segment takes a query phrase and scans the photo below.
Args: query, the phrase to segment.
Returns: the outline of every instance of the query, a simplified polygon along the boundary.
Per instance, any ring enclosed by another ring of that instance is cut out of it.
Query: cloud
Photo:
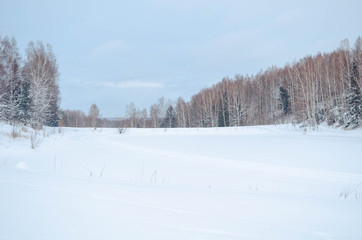
[[[134,81],[126,81],[118,83],[106,82],[104,85],[104,86],[118,88],[160,88],[164,87],[164,84],[157,82],[152,82],[140,81],[136,80]]]
[[[65,82],[68,86],[69,85],[75,86],[73,85],[82,86],[93,86],[97,87],[114,88],[161,88],[165,87],[165,84],[161,82],[156,81],[156,79],[149,78],[145,78],[142,80],[139,79],[122,81],[111,81],[113,80],[98,81],[94,80],[94,78],[91,80],[86,80],[83,78],[75,77],[65,78]]]
[[[99,46],[94,49],[93,50],[89,55],[92,60],[100,58],[111,55],[115,55],[129,51],[131,48],[128,44],[123,41],[118,41],[110,41],[106,42]]]
[[[135,80],[131,81],[125,81],[116,83],[114,82],[98,82],[88,81],[87,84],[93,85],[98,87],[117,88],[163,88],[164,86],[164,84],[159,82],[143,81]]]

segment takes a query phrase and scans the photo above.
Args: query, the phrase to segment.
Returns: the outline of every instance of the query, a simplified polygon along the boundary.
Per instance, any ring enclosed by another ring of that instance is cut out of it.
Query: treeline
[[[349,46],[348,40],[344,40],[338,49],[330,53],[319,53],[314,56],[308,56],[292,64],[287,64],[282,68],[272,67],[255,75],[249,76],[237,75],[233,78],[225,78],[219,83],[202,90],[186,102],[181,96],[175,102],[161,98],[147,110],[137,108],[133,103],[127,104],[125,117],[120,119],[101,119],[97,105],[93,104],[90,109],[88,114],[78,110],[65,110],[59,111],[59,89],[57,84],[58,70],[55,57],[49,45],[45,46],[41,43],[30,43],[26,52],[26,61],[20,59],[15,40],[5,37],[0,43],[0,118],[11,123],[18,122],[35,126],[40,126],[44,125],[55,126],[59,123],[63,126],[76,127],[115,127],[125,128],[130,127],[146,128],[201,127],[218,127],[291,123],[303,123],[309,126],[316,126],[322,123],[349,128],[356,128],[362,124],[362,98],[361,94],[362,80],[362,53],[361,49],[362,41],[359,36],[353,47]]]
[[[58,84],[58,76],[59,78],[58,67],[51,47],[48,43],[46,46],[41,42],[34,43],[30,42],[26,50],[26,59],[21,59],[17,45],[16,40],[0,36],[0,120],[13,125],[22,124],[36,128],[40,128],[44,125],[53,126],[57,126],[59,118],[59,106],[60,96]]]
[[[330,53],[318,54],[314,56],[308,56],[292,64],[288,64],[282,68],[272,67],[253,76],[245,76],[237,75],[233,79],[225,78],[219,83],[209,88],[204,89],[192,97],[189,102],[180,97],[176,102],[166,101],[161,97],[156,104],[151,105],[148,116],[146,109],[140,110],[132,104],[127,105],[126,116],[127,120],[122,123],[129,127],[217,127],[274,124],[289,122],[298,123],[304,123],[309,126],[315,126],[324,122],[330,125],[343,126],[347,128],[356,128],[362,124],[362,98],[361,94],[362,80],[362,54],[361,49],[362,41],[360,37],[356,40],[354,47],[350,49],[348,40],[344,40],[338,49]]]
[[[92,104],[89,110],[89,113],[87,114],[82,111],[78,110],[61,110],[60,113],[60,120],[59,122],[60,126],[73,127],[77,128],[92,127],[94,128],[99,127],[107,127],[116,128],[121,126],[122,125],[119,119],[115,120],[105,119],[101,117],[99,108],[96,104]]]
[[[98,118],[97,126],[103,127],[162,128],[185,127],[218,127],[291,123],[303,123],[309,126],[316,126],[322,123],[349,128],[356,128],[362,124],[362,98],[361,94],[362,80],[362,54],[361,49],[362,41],[359,36],[353,47],[349,46],[348,40],[342,41],[338,49],[330,53],[319,53],[314,56],[308,56],[292,64],[287,64],[282,68],[272,67],[253,76],[246,76],[238,75],[233,78],[224,78],[221,82],[203,90],[193,96],[189,102],[180,97],[175,102],[161,98],[147,110],[137,108],[133,103],[127,104],[125,118],[114,120]],[[94,127],[91,123],[91,112],[87,115],[81,111],[71,111],[67,110],[62,112],[62,118],[65,126],[78,127]]]

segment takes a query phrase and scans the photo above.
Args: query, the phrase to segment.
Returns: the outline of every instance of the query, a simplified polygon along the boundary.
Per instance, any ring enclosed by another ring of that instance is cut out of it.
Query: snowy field
[[[29,131],[14,139],[10,137],[11,127],[0,123],[0,240],[35,240],[126,239],[182,240],[201,239],[215,240],[226,239],[327,239],[362,239],[362,130],[347,131],[323,127],[314,131],[310,130],[304,131],[291,125],[229,128],[196,129],[128,129],[121,135],[117,129],[81,129],[63,128],[60,134],[57,129],[47,129],[38,134],[36,148],[32,149]]]

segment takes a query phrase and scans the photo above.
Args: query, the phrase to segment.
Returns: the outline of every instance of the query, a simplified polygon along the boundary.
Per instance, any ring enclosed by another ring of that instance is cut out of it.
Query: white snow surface
[[[362,239],[362,129],[348,131],[320,126],[317,130],[305,130],[290,125],[196,129],[128,129],[121,135],[117,129],[84,129],[62,128],[60,134],[57,128],[49,128],[39,132],[35,149],[31,148],[30,140],[31,130],[23,128],[21,137],[11,138],[12,127],[0,123],[0,240],[47,239],[85,240],[153,239],[157,240],[222,239],[327,239]]]

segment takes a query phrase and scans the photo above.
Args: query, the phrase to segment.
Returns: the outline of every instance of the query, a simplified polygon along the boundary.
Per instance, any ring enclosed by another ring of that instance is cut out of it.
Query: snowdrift
[[[362,130],[348,131],[323,127],[313,130],[306,130],[290,125],[196,129],[128,129],[121,135],[117,129],[77,129],[69,128],[55,129],[49,128],[39,132],[36,147],[31,149],[31,131],[22,132],[16,139],[11,138],[12,127],[2,124],[0,131],[0,239],[193,239],[362,239],[362,229],[360,225],[362,218]]]

